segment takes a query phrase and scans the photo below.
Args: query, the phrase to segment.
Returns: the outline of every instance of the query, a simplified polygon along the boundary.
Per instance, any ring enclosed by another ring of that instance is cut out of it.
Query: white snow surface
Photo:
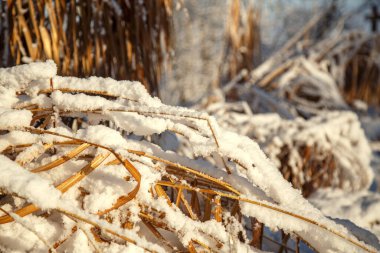
[[[26,127],[30,125],[32,118],[32,114],[30,111],[26,110],[13,110],[8,108],[0,107],[0,130],[10,129],[20,127]]]

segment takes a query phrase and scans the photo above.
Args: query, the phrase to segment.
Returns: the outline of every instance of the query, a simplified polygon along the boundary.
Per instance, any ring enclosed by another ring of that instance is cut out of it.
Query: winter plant
[[[288,248],[283,244],[267,238],[279,231],[294,239],[295,251],[299,252],[301,243],[318,252],[375,252],[380,249],[369,237],[326,217],[285,180],[279,171],[252,139],[221,129],[214,118],[203,112],[162,104],[160,100],[150,96],[140,83],[93,77],[85,79],[56,76],[57,67],[51,60],[44,63],[33,63],[0,70],[0,251],[19,251],[122,252],[263,252],[259,249],[282,252]],[[181,140],[185,140],[192,153],[180,152]]]

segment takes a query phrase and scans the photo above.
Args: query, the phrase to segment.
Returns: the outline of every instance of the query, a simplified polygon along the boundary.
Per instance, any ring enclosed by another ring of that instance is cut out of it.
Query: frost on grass
[[[58,77],[51,70],[51,62],[0,70],[9,75],[10,81],[1,79],[1,87],[11,98],[1,104],[0,122],[7,122],[2,128],[0,143],[1,156],[0,183],[1,196],[0,247],[4,251],[42,250],[80,252],[115,252],[124,251],[173,252],[178,251],[201,252],[205,251],[224,252],[261,252],[259,248],[276,252],[281,246],[259,239],[255,235],[269,232],[263,225],[275,232],[279,229],[320,252],[376,252],[376,245],[371,245],[360,240],[345,227],[326,217],[285,180],[277,168],[251,139],[220,128],[216,120],[205,113],[183,108],[164,105],[156,98],[151,98],[140,83],[100,78],[79,79],[70,77]],[[18,114],[26,116],[23,120],[19,119]],[[41,69],[35,73],[37,67]]]

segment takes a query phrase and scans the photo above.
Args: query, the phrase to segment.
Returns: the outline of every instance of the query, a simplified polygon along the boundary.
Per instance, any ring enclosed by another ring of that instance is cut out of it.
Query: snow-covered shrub
[[[250,216],[274,231],[280,229],[294,238],[299,238],[319,252],[376,252],[380,246],[367,244],[366,238],[358,239],[345,227],[327,218],[286,181],[275,166],[252,140],[220,128],[214,118],[205,113],[183,108],[164,105],[159,99],[151,97],[140,83],[93,77],[86,79],[56,76],[56,66],[52,61],[36,63],[0,70],[0,187],[1,191],[0,248],[4,252],[19,251],[37,251],[41,250],[79,252],[116,252],[125,251],[172,252],[177,251],[202,252],[206,251],[227,252],[261,252],[251,245],[263,245],[263,249],[277,251],[280,246],[269,242],[267,230],[257,243],[257,223],[248,224],[247,220]],[[186,138],[192,151],[191,156],[179,155],[177,141]]]
[[[223,127],[250,137],[257,141],[271,160],[272,160],[282,173],[284,177],[303,192],[305,197],[319,188],[332,186],[349,191],[368,189],[373,180],[373,172],[370,166],[371,158],[371,149],[358,119],[354,113],[347,111],[341,112],[337,111],[327,112],[309,119],[297,118],[293,120],[287,120],[280,118],[278,114],[252,114],[247,104],[243,102],[235,103],[217,103],[208,106],[208,112],[216,117],[217,121]]]

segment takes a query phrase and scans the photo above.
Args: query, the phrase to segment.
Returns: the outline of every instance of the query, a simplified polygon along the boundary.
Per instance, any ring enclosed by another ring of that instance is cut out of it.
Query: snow
[[[91,248],[90,243],[87,238],[87,237],[82,230],[79,230],[74,233],[74,234],[65,244],[67,244],[66,251],[69,252],[77,253],[86,252],[90,252],[94,251]],[[63,246],[64,247],[66,245],[63,245]]]
[[[13,89],[9,89],[2,86],[0,86],[0,107],[10,108],[11,106],[17,102],[18,102],[18,100],[15,95],[15,90]]]
[[[103,94],[111,96],[119,97],[125,99],[133,101],[137,101],[143,104],[148,104],[151,106],[156,106],[161,104],[159,99],[151,97],[146,90],[145,87],[138,82],[126,81],[117,81],[111,78],[91,77],[84,79],[73,77],[63,77],[54,75],[52,80],[53,86],[53,90],[68,89],[87,91],[96,90],[99,94]],[[38,90],[47,90],[51,89],[50,85],[50,81],[39,78],[35,78],[27,90],[28,93],[33,94]]]
[[[14,110],[2,107],[0,107],[0,130],[10,129],[15,128],[21,127],[25,127],[29,126],[32,119],[32,114],[30,111],[26,110]]]
[[[51,78],[55,76],[57,72],[57,68],[53,60],[48,60],[45,62],[36,62],[28,64],[21,65],[9,68],[0,68],[0,86],[11,89],[14,88],[20,89],[22,90],[27,87],[32,80],[46,80]]]
[[[59,228],[56,224],[49,222],[44,218],[31,215],[22,218],[13,213],[12,216],[17,222],[0,225],[0,245],[8,250],[12,248],[12,252],[24,252],[33,251],[35,252],[47,250],[46,245],[38,237],[42,237],[45,241],[57,239],[59,235]],[[50,233],[46,233],[47,230]],[[43,237],[47,236],[47,238]]]
[[[49,181],[43,179],[37,175],[31,173],[27,171],[19,165],[3,155],[0,155],[0,160],[1,164],[0,169],[0,187],[8,190],[12,192],[17,193],[32,200],[38,206],[43,209],[48,209],[57,206],[60,199],[60,192],[51,185]],[[48,191],[49,195],[42,193],[47,193]]]
[[[33,143],[37,140],[36,136],[28,132],[18,131],[16,130],[1,136],[2,137],[0,140],[0,150],[1,152],[5,150],[5,149],[9,147],[23,144],[28,143]]]

